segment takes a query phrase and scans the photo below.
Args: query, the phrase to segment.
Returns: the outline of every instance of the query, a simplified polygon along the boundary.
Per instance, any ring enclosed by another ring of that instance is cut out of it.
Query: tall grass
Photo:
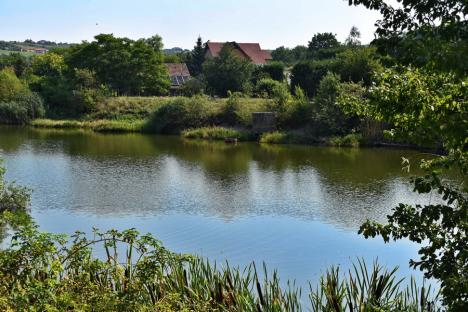
[[[248,132],[229,128],[219,127],[203,127],[201,128],[187,129],[182,132],[182,136],[185,138],[192,139],[217,140],[224,140],[230,138],[237,139],[241,141],[246,141],[253,138],[252,134]]]
[[[175,254],[164,248],[160,242],[150,235],[141,235],[133,229],[122,231],[111,230],[103,233],[95,229],[91,238],[78,231],[69,242],[65,236],[39,232],[34,224],[17,228],[8,249],[0,250],[0,310],[32,310],[141,311],[299,311],[307,309],[314,311],[437,311],[437,295],[429,289],[416,287],[412,284],[411,288],[405,289],[395,277],[396,270],[386,271],[376,264],[369,270],[361,260],[347,276],[340,276],[338,268],[330,269],[316,288],[309,292],[310,303],[301,301],[301,289],[288,282],[286,288],[282,288],[277,271],[270,273],[264,264],[260,272],[254,263],[244,269],[230,267],[228,263],[221,267],[194,256]],[[103,258],[93,257],[97,249],[102,250]]]
[[[50,128],[73,129],[85,129],[92,130],[98,132],[141,132],[144,125],[144,121],[140,120],[92,120],[88,121],[70,120],[63,120],[41,119],[36,119],[31,122],[31,126],[39,128]]]

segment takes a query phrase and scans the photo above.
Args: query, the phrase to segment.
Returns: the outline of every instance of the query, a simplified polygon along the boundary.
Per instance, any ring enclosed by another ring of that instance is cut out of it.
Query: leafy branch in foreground
[[[466,180],[468,171],[468,156],[467,152],[468,140],[468,91],[466,79],[461,79],[452,74],[440,73],[407,67],[390,69],[376,75],[373,86],[368,89],[365,99],[350,93],[341,95],[338,100],[346,111],[387,123],[390,128],[386,133],[393,137],[424,146],[443,148],[448,154],[431,160],[421,162],[421,166],[426,172],[425,176],[413,178],[414,191],[423,194],[433,194],[441,198],[442,203],[436,204],[416,205],[400,204],[388,218],[388,224],[383,225],[368,220],[358,231],[368,237],[382,236],[386,242],[406,238],[422,245],[419,251],[421,260],[411,260],[411,265],[424,271],[426,277],[438,279],[441,283],[441,292],[445,305],[452,311],[466,311],[468,307],[468,205]],[[451,180],[446,176],[451,174]]]

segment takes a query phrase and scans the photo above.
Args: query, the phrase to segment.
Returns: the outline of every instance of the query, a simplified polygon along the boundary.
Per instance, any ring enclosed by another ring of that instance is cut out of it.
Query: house
[[[178,94],[183,84],[191,78],[190,75],[187,65],[184,63],[168,63],[164,64],[166,65],[171,83],[171,84],[170,88],[171,94]]]
[[[20,51],[33,53],[41,55],[47,53],[48,51],[48,49],[44,48],[26,48],[28,49],[23,49]]]
[[[217,57],[225,44],[231,44],[234,50],[234,53],[239,56],[248,60],[252,63],[256,65],[264,65],[273,58],[268,50],[262,50],[259,43],[247,43],[225,42],[212,42],[208,41],[206,44],[206,52],[205,57],[210,58]]]

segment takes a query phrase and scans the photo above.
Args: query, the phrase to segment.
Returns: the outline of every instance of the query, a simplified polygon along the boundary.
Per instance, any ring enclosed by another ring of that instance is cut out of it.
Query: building
[[[217,57],[225,44],[231,44],[233,48],[235,54],[250,61],[252,63],[256,65],[263,65],[272,60],[272,57],[269,51],[265,50],[262,50],[259,43],[247,43],[225,42],[212,42],[208,41],[206,44],[206,58],[210,58]]]
[[[48,52],[48,49],[44,48],[29,48],[25,49],[20,50],[24,52],[29,52],[37,54],[42,55]]]
[[[175,95],[178,94],[183,84],[191,78],[187,65],[184,63],[168,63],[164,64],[166,65],[171,83],[170,89],[171,93],[171,94]]]

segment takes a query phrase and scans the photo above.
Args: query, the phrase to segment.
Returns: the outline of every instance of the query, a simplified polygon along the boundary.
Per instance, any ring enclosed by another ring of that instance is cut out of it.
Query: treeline
[[[38,94],[43,100],[45,110],[48,116],[73,117],[92,112],[96,104],[107,96],[130,95],[166,95],[169,85],[169,80],[164,63],[162,39],[158,36],[146,39],[132,40],[103,34],[95,37],[94,41],[81,43],[68,48],[56,48],[45,54],[30,59],[15,53],[0,58],[0,66],[2,74],[0,84],[3,89],[10,90],[13,82],[12,75],[27,89],[33,94]],[[12,100],[17,96],[0,92],[0,102],[7,103],[11,108],[9,115],[16,113],[13,107],[20,105]],[[19,118],[12,118],[10,122],[17,123]]]

